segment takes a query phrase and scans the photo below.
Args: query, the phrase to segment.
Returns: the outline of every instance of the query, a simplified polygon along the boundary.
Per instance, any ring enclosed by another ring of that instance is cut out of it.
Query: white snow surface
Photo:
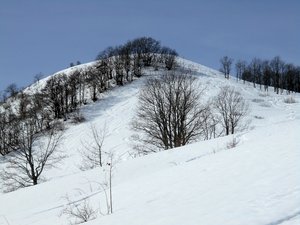
[[[38,91],[40,91],[45,87],[48,80],[52,77],[60,74],[64,74],[68,76],[73,72],[76,70],[80,70],[84,71],[91,67],[96,63],[94,62],[91,62],[87,63],[78,65],[65,69],[64,69],[53,74],[42,79],[37,82],[34,83],[28,87],[24,89],[24,92],[27,94],[33,94]]]
[[[234,136],[239,142],[235,148],[227,149],[227,145],[234,137],[230,136],[195,143],[182,147],[137,158],[130,157],[133,151],[131,137],[134,133],[130,127],[136,106],[138,93],[147,77],[143,77],[122,87],[117,87],[104,94],[98,102],[84,106],[81,111],[88,121],[77,125],[68,124],[64,139],[60,147],[67,153],[68,157],[59,168],[48,171],[44,174],[49,180],[39,185],[22,189],[9,193],[0,193],[0,225],[60,225],[69,224],[70,220],[61,213],[68,203],[66,196],[73,202],[87,198],[95,209],[106,211],[104,193],[99,185],[107,175],[107,167],[84,171],[78,169],[81,160],[78,151],[82,146],[82,142],[91,142],[90,124],[101,128],[105,123],[109,132],[104,144],[104,151],[113,151],[120,159],[113,174],[113,214],[103,215],[98,211],[96,219],[85,223],[89,225],[245,225],[295,225],[300,223],[300,96],[293,93],[297,103],[287,104],[283,101],[288,95],[275,95],[270,87],[268,95],[247,83],[238,82],[233,78],[227,80],[218,72],[193,62],[181,59],[186,66],[192,69],[201,82],[207,86],[205,99],[214,96],[223,85],[231,85],[241,92],[250,105],[251,111],[249,117],[252,120],[248,130]],[[26,90],[33,92],[38,89],[32,86]],[[154,72],[148,71],[147,76],[155,76]],[[44,78],[36,87],[40,86],[48,78]]]

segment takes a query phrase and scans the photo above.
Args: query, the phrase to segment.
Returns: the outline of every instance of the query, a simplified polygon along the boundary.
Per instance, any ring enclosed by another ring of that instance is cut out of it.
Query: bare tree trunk
[[[113,204],[112,189],[112,174],[113,162],[111,157],[109,168],[109,185],[110,201],[110,213],[113,213]]]

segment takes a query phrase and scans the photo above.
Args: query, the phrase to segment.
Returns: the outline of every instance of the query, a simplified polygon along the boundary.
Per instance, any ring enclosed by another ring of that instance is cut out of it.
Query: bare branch
[[[188,74],[179,72],[179,73],[172,71],[159,78],[155,78],[149,79],[145,86],[140,93],[139,99],[139,103],[136,116],[132,124],[134,129],[142,134],[138,138],[142,145],[144,145],[144,150],[141,150],[145,153],[153,152],[162,149],[168,149],[185,145],[198,139],[199,139],[202,134],[201,128],[206,120],[207,122],[207,112],[209,109],[208,105],[201,103],[201,96],[204,92],[204,88],[199,86],[195,78]]]
[[[15,151],[8,155],[7,154],[6,166],[0,174],[6,192],[17,190],[16,189],[38,184],[43,179],[42,174],[44,170],[55,166],[66,157],[63,153],[58,150],[58,146],[62,138],[62,131],[57,131],[55,127],[52,127],[49,131],[39,134],[36,133],[36,124],[34,119],[29,119],[23,122],[20,122],[16,128],[20,131],[18,138],[18,145]]]
[[[233,134],[237,131],[236,130],[243,127],[242,121],[249,112],[249,106],[243,98],[241,94],[233,88],[229,86],[225,86],[223,87],[222,87],[219,93],[214,99],[214,106],[220,115],[221,119],[221,123],[224,129],[225,129],[225,133],[226,135]]]

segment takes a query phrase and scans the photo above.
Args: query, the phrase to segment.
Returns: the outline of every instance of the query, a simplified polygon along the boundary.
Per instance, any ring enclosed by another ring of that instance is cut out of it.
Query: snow
[[[27,94],[33,94],[37,92],[39,92],[45,87],[48,80],[52,77],[60,74],[64,74],[68,76],[73,72],[76,70],[80,70],[84,71],[91,67],[96,63],[94,62],[89,62],[91,63],[87,63],[74,66],[57,72],[38,81],[28,87],[24,89],[24,92]]]
[[[146,78],[143,77],[125,86],[116,88],[106,93],[98,102],[84,106],[81,111],[86,118],[86,122],[76,125],[69,124],[61,147],[69,156],[60,168],[47,171],[45,175],[50,181],[35,186],[4,194],[0,192],[0,225],[40,225],[69,224],[68,218],[60,213],[67,204],[66,195],[74,202],[86,198],[90,200],[92,206],[105,212],[105,203],[103,190],[99,186],[107,174],[107,168],[79,171],[80,157],[78,151],[84,141],[91,141],[90,123],[98,127],[107,124],[108,134],[104,144],[105,151],[113,151],[120,159],[113,176],[114,213],[110,215],[98,215],[97,219],[85,224],[90,225],[102,224],[107,225],[119,224],[126,225],[172,225],[176,224],[195,225],[242,225],[246,224],[269,225],[291,225],[300,224],[300,144],[299,140],[300,126],[300,95],[294,94],[297,103],[291,104],[284,103],[285,95],[275,95],[270,88],[268,95],[249,84],[238,83],[232,78],[226,81],[219,72],[190,61],[181,59],[181,61],[197,75],[203,84],[207,85],[206,98],[214,96],[222,85],[231,85],[240,91],[251,107],[249,130],[234,135],[239,141],[235,148],[228,149],[227,145],[234,137],[230,136],[195,143],[182,147],[137,158],[131,158],[132,147],[130,123],[134,115],[138,93]],[[40,81],[40,85],[29,89],[33,92],[45,81]],[[156,75],[152,72],[148,71],[148,75]]]

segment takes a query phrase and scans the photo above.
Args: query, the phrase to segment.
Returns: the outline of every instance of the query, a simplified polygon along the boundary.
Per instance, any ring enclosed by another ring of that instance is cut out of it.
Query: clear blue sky
[[[286,61],[300,65],[300,0],[209,0],[205,1],[197,0],[67,0],[0,0],[0,90],[4,89],[7,85],[14,82],[19,86],[25,86],[32,82],[35,74],[40,73],[47,75],[69,66],[70,62],[86,62],[94,60],[98,52],[111,45],[121,44],[130,39],[142,36],[150,36],[177,50],[181,56],[211,67],[218,69],[220,56],[228,55],[235,59],[244,59],[249,61],[253,57],[269,58],[279,55]]]

